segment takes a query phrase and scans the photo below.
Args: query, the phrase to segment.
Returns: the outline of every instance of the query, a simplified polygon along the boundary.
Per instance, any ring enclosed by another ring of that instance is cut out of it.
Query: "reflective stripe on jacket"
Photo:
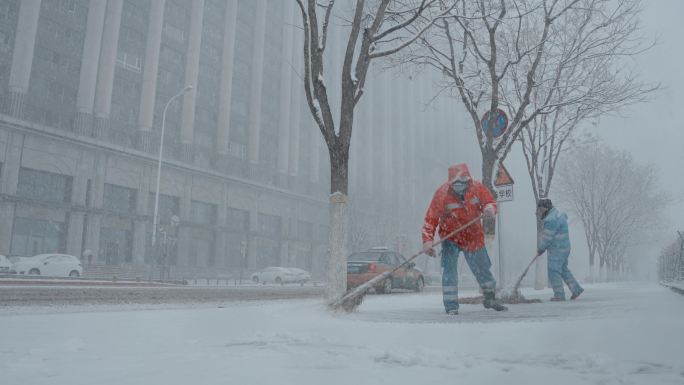
[[[422,231],[422,239],[424,243],[433,241],[438,227],[441,239],[445,236],[479,216],[487,205],[492,205],[496,211],[496,205],[493,195],[482,183],[470,179],[470,183],[465,192],[463,201],[451,191],[450,182],[445,183],[438,188],[433,197],[425,217],[425,221]],[[459,248],[469,251],[475,251],[484,247],[484,231],[481,223],[477,222],[450,238]],[[459,165],[467,175],[469,179],[471,177],[465,165]]]

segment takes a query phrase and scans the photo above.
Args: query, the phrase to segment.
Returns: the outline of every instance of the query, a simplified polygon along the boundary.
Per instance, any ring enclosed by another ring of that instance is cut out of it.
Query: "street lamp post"
[[[152,240],[152,246],[155,247],[157,242],[156,237],[157,237],[158,217],[159,194],[160,186],[160,180],[162,161],[165,127],[165,123],[167,110],[170,104],[175,100],[187,92],[193,89],[194,86],[188,85],[175,95],[170,98],[166,104],[163,111],[159,147],[157,174],[155,194],[155,198],[153,219]]]

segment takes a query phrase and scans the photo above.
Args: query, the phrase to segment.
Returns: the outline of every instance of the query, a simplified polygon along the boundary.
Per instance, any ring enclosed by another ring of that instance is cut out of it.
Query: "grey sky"
[[[684,125],[682,121],[684,101],[684,73],[681,68],[684,57],[681,38],[684,34],[684,27],[681,22],[681,16],[684,12],[684,2],[677,0],[651,0],[643,2],[643,33],[648,37],[657,38],[656,46],[639,57],[636,63],[645,79],[656,83],[660,82],[664,88],[651,102],[632,107],[625,113],[626,117],[612,117],[603,119],[593,132],[616,147],[630,151],[639,162],[655,164],[659,169],[664,188],[677,200],[669,211],[669,218],[672,222],[672,230],[684,228],[684,220],[680,214],[684,211],[684,187],[682,167],[684,163]]]

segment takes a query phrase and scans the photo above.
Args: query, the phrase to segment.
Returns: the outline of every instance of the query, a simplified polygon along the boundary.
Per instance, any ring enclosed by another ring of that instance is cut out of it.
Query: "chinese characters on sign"
[[[496,198],[497,202],[513,201],[513,186],[512,184],[510,185],[496,186]]]
[[[510,175],[506,169],[503,164],[499,164],[499,168],[497,170],[496,176],[494,184],[495,188],[497,202],[513,201],[513,188],[514,182]]]

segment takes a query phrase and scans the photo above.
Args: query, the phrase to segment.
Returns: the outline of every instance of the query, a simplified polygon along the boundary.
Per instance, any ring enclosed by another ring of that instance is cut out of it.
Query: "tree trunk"
[[[494,170],[497,160],[495,155],[488,150],[483,151],[482,176],[482,182],[485,186],[489,188],[492,193],[494,193]]]
[[[330,224],[329,243],[330,247],[327,266],[325,295],[327,300],[331,301],[340,297],[346,292],[347,285],[346,252],[346,245],[348,225],[347,197],[348,181],[347,156],[341,156],[330,150],[331,166],[331,187],[330,204],[329,208],[330,214],[329,218]]]
[[[534,286],[535,290],[541,290],[547,287],[548,280],[547,263],[547,256],[540,256],[535,263],[535,281]],[[543,219],[537,218],[537,227],[538,245],[542,235],[543,229]],[[536,247],[535,250],[536,253]]]

